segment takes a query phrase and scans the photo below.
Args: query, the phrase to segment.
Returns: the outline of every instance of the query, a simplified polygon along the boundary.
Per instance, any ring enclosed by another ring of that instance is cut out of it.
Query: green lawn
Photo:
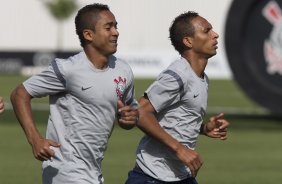
[[[200,184],[263,184],[281,183],[282,177],[281,173],[282,167],[282,149],[281,145],[282,133],[282,121],[280,118],[271,116],[262,108],[258,106],[244,95],[233,81],[215,80],[210,80],[210,86],[209,111],[207,117],[212,114],[220,112],[226,112],[226,118],[230,121],[229,136],[228,140],[224,141],[220,141],[200,136],[197,149],[204,160],[204,164],[198,175],[198,180]],[[41,183],[41,163],[34,159],[29,145],[20,126],[18,124],[10,108],[0,116],[0,184],[37,184]],[[135,160],[135,148],[143,134],[139,129],[135,128],[129,131],[124,130],[116,126],[110,140],[103,164],[103,171],[105,179],[105,184],[123,184],[127,176],[127,172],[133,167]],[[7,106],[9,106],[9,92],[25,78],[17,76],[0,76],[0,95],[4,96]],[[38,122],[38,128],[44,135],[48,112],[39,110],[34,112],[36,122]],[[144,90],[153,80],[136,80],[136,94],[139,98]],[[47,98],[34,101],[34,103],[47,103]]]
[[[201,136],[197,145],[197,149],[204,160],[204,164],[198,175],[198,182],[201,184],[243,184],[241,183],[252,184],[281,183],[282,177],[281,173],[282,167],[282,148],[280,142],[282,138],[282,125],[278,123],[278,120],[266,120],[265,122],[267,125],[256,127],[256,119],[251,120],[239,119],[236,118],[232,123],[242,124],[242,129],[237,126],[234,129],[231,125],[229,132],[229,139],[225,141],[221,141],[208,138]],[[109,147],[103,165],[106,183],[111,184],[115,184],[124,183],[127,176],[127,171],[133,167],[135,155],[134,156],[135,146],[139,141],[139,137],[143,134],[139,130],[135,129],[135,131],[127,132],[117,128],[111,138]]]
[[[251,184],[280,183],[282,179],[281,171],[282,169],[282,149],[280,141],[282,138],[282,126],[280,121],[274,119],[261,121],[257,119],[232,118],[232,123],[238,125],[229,129],[229,139],[225,141],[220,141],[200,136],[197,149],[204,160],[204,164],[198,175],[198,181],[202,184],[216,184],[220,183],[237,184],[246,183]],[[41,175],[40,176],[41,168],[40,162],[34,159],[32,155],[31,150],[19,125],[14,122],[9,123],[2,123],[0,126],[1,151],[0,164],[0,184],[35,184],[40,183]],[[103,162],[103,171],[106,184],[123,184],[126,178],[128,170],[132,168],[134,164],[136,146],[142,134],[137,128],[129,131],[116,127],[110,140],[108,149]],[[39,124],[39,129],[43,132],[45,128],[45,124]],[[256,127],[256,120],[260,125]]]

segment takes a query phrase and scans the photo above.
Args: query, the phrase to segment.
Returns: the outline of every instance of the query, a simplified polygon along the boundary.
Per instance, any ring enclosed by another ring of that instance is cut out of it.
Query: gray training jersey
[[[161,126],[167,132],[181,143],[191,149],[195,149],[196,142],[200,131],[200,127],[203,121],[207,106],[208,90],[208,80],[206,74],[203,80],[195,74],[190,65],[183,57],[173,63],[159,75],[156,81],[147,89],[145,93],[156,111],[157,112],[156,116]],[[137,164],[145,173],[159,180],[166,181],[178,181],[186,178],[191,175],[189,168],[184,165],[168,147],[149,136],[145,135],[141,140],[137,150]]]
[[[78,54],[67,59],[57,59],[50,64],[49,68],[39,74],[32,77],[23,83],[29,94],[34,97],[41,97],[49,95],[50,105],[50,115],[48,121],[46,137],[61,144],[60,148],[52,148],[55,152],[55,156],[52,160],[43,162],[43,184],[60,184],[64,183],[71,184],[99,184],[103,183],[103,179],[101,171],[101,162],[103,159],[109,137],[113,128],[114,121],[117,114],[117,102],[120,98],[125,104],[133,106],[137,108],[137,102],[134,96],[133,74],[128,64],[112,56],[108,59],[108,67],[103,70],[96,69],[92,63],[87,58],[84,52]]]

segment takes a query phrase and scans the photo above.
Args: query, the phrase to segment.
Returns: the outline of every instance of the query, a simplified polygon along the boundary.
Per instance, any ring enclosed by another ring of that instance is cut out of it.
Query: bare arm
[[[160,125],[155,116],[155,112],[156,113],[154,108],[148,99],[144,97],[143,96],[140,100],[139,117],[140,115],[139,121],[137,125],[142,131],[158,140],[168,146],[168,148],[172,150],[183,163],[187,166],[188,166],[191,171],[193,176],[196,177],[197,173],[201,166],[202,166],[203,162],[200,156],[197,152],[186,147],[180,143],[164,130]]]
[[[61,145],[53,141],[45,139],[41,136],[32,117],[31,102],[32,97],[30,96],[26,90],[23,85],[19,85],[11,94],[10,98],[12,103],[15,114],[18,120],[24,131],[28,141],[31,144],[35,158],[42,161],[47,160],[54,156],[54,151],[49,147],[52,146],[57,147]]]
[[[0,95],[0,114],[4,111],[5,107],[4,106],[4,102],[2,97]]]

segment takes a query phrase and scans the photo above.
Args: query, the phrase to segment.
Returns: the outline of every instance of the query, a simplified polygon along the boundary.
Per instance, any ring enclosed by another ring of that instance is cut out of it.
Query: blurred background
[[[281,14],[282,1],[258,0],[219,0],[215,1],[203,0],[102,0],[98,1],[82,0],[14,0],[2,2],[0,9],[0,96],[4,97],[6,111],[0,115],[0,184],[34,184],[41,183],[41,163],[34,159],[24,134],[13,113],[9,98],[10,92],[28,77],[39,72],[44,68],[56,57],[67,57],[81,51],[78,38],[75,33],[74,18],[78,9],[88,4],[95,2],[108,4],[118,23],[119,35],[117,56],[127,61],[131,66],[135,75],[136,95],[138,99],[159,73],[164,69],[174,60],[180,57],[170,43],[168,30],[173,19],[178,15],[186,11],[196,11],[211,23],[215,32],[219,34],[219,46],[217,55],[210,59],[206,71],[210,79],[208,110],[207,117],[224,111],[226,117],[230,122],[229,139],[223,142],[206,138],[200,136],[197,148],[205,162],[198,176],[199,184],[226,183],[230,184],[245,183],[251,184],[280,183],[282,179],[281,173],[282,169],[282,147],[280,142],[282,135],[282,26]],[[110,140],[103,164],[103,171],[106,184],[122,184],[127,177],[127,173],[135,164],[135,149],[143,134],[137,127],[130,131],[126,131],[116,126]],[[34,115],[39,129],[44,136],[49,111],[48,106],[48,97],[33,100]]]
[[[126,58],[132,66],[135,73],[136,77],[154,77],[171,62],[172,59],[179,57],[177,53],[170,44],[168,30],[173,19],[179,14],[189,10],[197,11],[201,15],[207,18],[213,24],[214,30],[220,34],[218,54],[211,60],[214,60],[207,69],[211,77],[224,78],[230,78],[231,74],[227,63],[223,45],[224,31],[224,24],[230,0],[220,0],[220,8],[215,4],[211,2],[203,0],[179,0],[175,2],[168,0],[161,1],[157,0],[152,1],[146,0],[139,1],[125,0],[117,1],[109,0],[95,2],[107,3],[115,15],[118,22],[118,28],[120,33],[118,50],[117,55]],[[17,51],[21,52],[37,52],[30,56],[30,61],[24,59],[23,63],[18,63],[22,58],[12,60],[14,65],[28,65],[29,63],[35,66],[46,65],[46,60],[55,56],[53,52],[76,52],[81,50],[77,36],[75,32],[74,19],[77,9],[89,3],[93,3],[94,1],[87,0],[27,0],[25,1],[16,0],[5,2],[4,6],[0,7],[2,30],[0,47],[1,51],[13,52]],[[26,73],[33,72],[26,68],[20,72]],[[65,9],[69,6],[69,12]],[[220,68],[221,72],[215,70]],[[215,9],[211,11],[210,7]]]

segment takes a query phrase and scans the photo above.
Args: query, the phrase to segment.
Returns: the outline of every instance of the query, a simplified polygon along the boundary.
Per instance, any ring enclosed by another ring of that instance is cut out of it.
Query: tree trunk
[[[59,20],[57,22],[57,51],[62,51],[63,49],[63,22]]]

